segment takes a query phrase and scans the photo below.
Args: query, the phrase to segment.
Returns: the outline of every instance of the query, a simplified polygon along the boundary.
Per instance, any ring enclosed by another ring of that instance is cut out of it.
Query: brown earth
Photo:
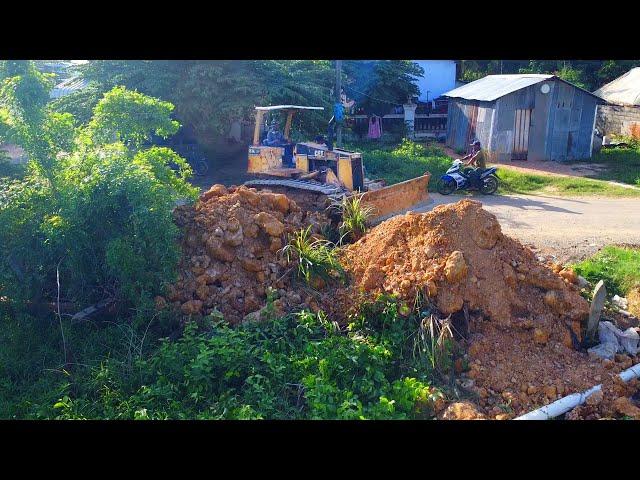
[[[503,234],[495,216],[484,210],[478,201],[463,200],[454,204],[438,207],[426,214],[408,214],[395,217],[374,228],[364,238],[344,249],[342,261],[345,267],[352,275],[355,289],[373,295],[381,293],[397,294],[402,299],[413,302],[418,294],[430,298],[444,315],[449,315],[462,310],[465,303],[470,311],[476,311],[491,319],[493,324],[506,328],[527,320],[550,333],[551,338],[572,347],[571,330],[580,340],[581,322],[587,319],[589,304],[579,294],[578,287],[570,282],[578,280],[575,276],[565,274],[565,278],[539,262],[531,250]]]
[[[175,222],[184,232],[182,244],[183,254],[179,269],[179,279],[170,288],[166,299],[160,297],[155,300],[162,306],[167,301],[180,308],[185,315],[206,315],[217,309],[229,323],[236,324],[245,319],[257,319],[266,303],[267,291],[270,287],[280,294],[274,305],[279,309],[308,306],[298,292],[291,288],[291,265],[278,253],[291,233],[309,225],[313,226],[312,231],[318,233],[327,220],[321,213],[303,211],[296,203],[283,194],[255,190],[244,186],[227,188],[222,185],[215,185],[200,197],[194,206],[178,206],[174,213]]]
[[[395,294],[410,303],[421,296],[430,300],[442,314],[456,316],[466,305],[471,315],[466,340],[470,369],[462,375],[471,381],[479,413],[490,418],[512,418],[574,392],[581,392],[601,382],[613,382],[616,373],[631,365],[631,357],[621,356],[620,361],[607,363],[589,357],[578,349],[589,308],[589,303],[580,296],[576,274],[558,265],[540,263],[530,249],[503,234],[495,216],[482,209],[479,202],[463,200],[454,204],[439,206],[429,213],[398,216],[373,229],[359,241],[345,249],[342,261],[354,280],[350,298],[358,298],[357,294],[371,296],[381,293]]]
[[[319,292],[293,283],[292,266],[279,252],[290,234],[310,224],[317,234],[329,221],[321,212],[308,212],[285,195],[241,187],[214,186],[192,206],[177,207],[174,220],[184,231],[180,276],[166,297],[156,299],[161,306],[168,301],[187,315],[209,314],[217,308],[231,324],[260,319],[269,287],[279,293],[274,306],[281,311],[323,308],[331,318],[342,322],[364,300],[382,293],[395,294],[408,303],[423,299],[444,315],[458,316],[463,310],[469,313],[468,331],[462,332],[461,344],[467,347],[468,370],[460,373],[472,393],[475,405],[461,404],[448,408],[446,418],[512,418],[574,392],[580,392],[603,382],[603,398],[572,413],[576,419],[637,414],[629,395],[635,387],[618,384],[615,374],[640,360],[618,355],[615,362],[592,359],[578,349],[590,305],[580,296],[575,273],[558,265],[540,263],[531,249],[504,235],[495,216],[482,209],[479,202],[464,200],[421,214],[410,213],[385,221],[340,253],[341,261],[352,280],[350,286],[322,285]]]

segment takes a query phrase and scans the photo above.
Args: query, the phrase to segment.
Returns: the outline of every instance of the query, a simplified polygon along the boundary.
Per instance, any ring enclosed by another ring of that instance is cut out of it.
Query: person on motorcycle
[[[480,175],[486,167],[486,162],[484,154],[481,149],[481,145],[479,140],[476,140],[470,144],[471,148],[471,152],[460,159],[464,162],[466,166],[475,167],[470,169],[465,170],[464,174],[468,176],[470,185],[476,188],[479,188]]]

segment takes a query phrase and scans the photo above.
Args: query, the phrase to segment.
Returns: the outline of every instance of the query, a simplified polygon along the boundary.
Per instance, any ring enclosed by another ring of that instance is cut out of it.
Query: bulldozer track
[[[275,179],[273,180],[251,180],[244,183],[245,186],[258,188],[274,186],[291,188],[301,190],[303,190],[326,195],[331,198],[341,198],[346,192],[341,188],[333,185],[325,184],[313,180]]]

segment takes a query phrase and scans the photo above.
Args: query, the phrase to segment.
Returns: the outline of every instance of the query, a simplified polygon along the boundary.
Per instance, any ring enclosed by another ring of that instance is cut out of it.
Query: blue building
[[[444,93],[456,88],[456,62],[453,60],[413,60],[417,63],[424,69],[424,76],[418,79],[416,83],[419,87],[420,91],[419,101],[424,102],[432,101],[439,97]]]

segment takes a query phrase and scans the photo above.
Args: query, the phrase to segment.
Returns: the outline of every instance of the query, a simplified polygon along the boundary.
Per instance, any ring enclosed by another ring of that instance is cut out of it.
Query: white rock
[[[588,349],[588,354],[591,356],[596,356],[605,359],[613,360],[614,357],[618,350],[619,345],[617,343],[602,343],[596,346],[592,347]]]
[[[612,303],[618,308],[623,310],[627,310],[628,304],[628,302],[626,298],[621,297],[617,295],[613,295],[615,296],[612,299]]]

